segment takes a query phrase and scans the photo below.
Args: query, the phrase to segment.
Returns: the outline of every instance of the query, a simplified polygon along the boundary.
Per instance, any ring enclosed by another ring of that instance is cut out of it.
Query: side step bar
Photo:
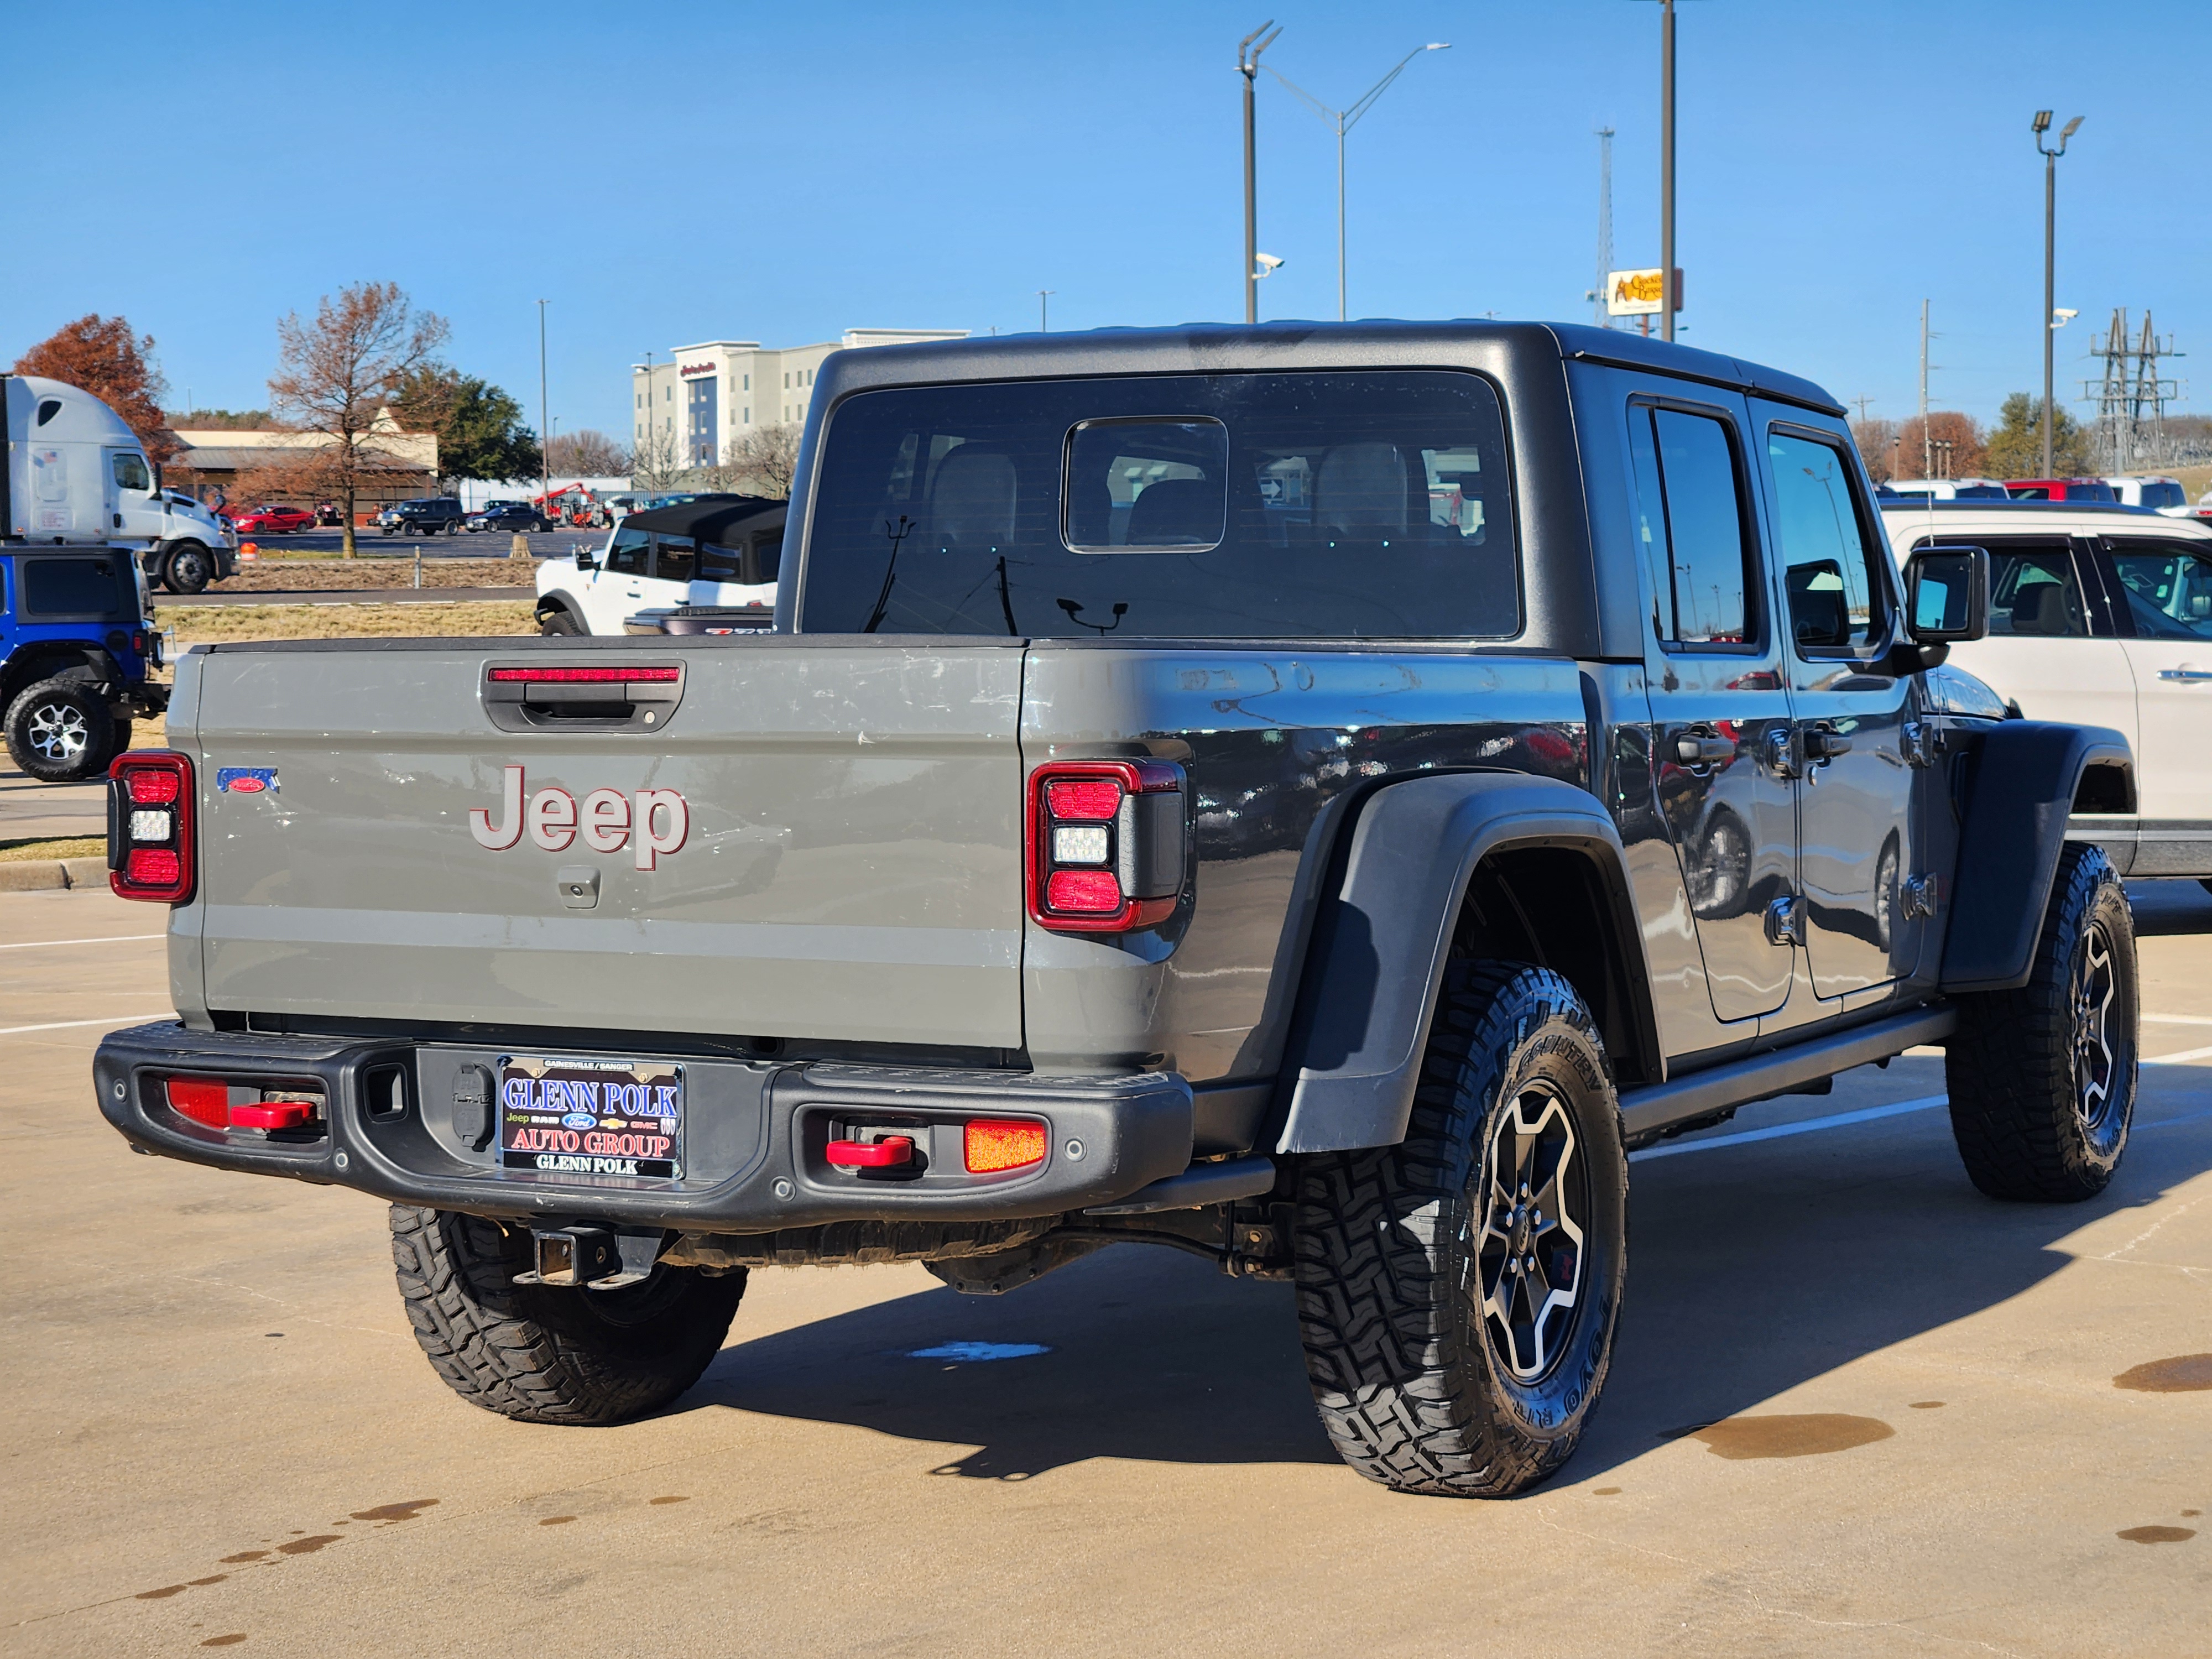
[[[1620,1097],[1624,1133],[1632,1144],[1673,1125],[1798,1087],[1921,1045],[1941,1042],[1956,1029],[1956,1009],[1940,1005],[1915,1010],[1767,1053],[1718,1065],[1657,1085],[1628,1091]]]

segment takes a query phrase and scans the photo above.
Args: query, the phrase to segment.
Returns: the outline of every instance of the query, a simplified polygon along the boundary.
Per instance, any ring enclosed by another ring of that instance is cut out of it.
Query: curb
[[[64,860],[27,860],[0,862],[0,892],[39,891],[85,888],[108,890],[107,866],[104,857],[82,857]]]

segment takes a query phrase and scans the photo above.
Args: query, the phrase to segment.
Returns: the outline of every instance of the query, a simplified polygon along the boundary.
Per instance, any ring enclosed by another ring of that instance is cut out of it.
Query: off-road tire
[[[2131,916],[2122,883],[2100,848],[2069,842],[2062,852],[2028,982],[2019,989],[1961,995],[1959,1025],[1948,1044],[1946,1066],[1950,1117],[1958,1148],[1974,1186],[1991,1197],[2023,1201],[2074,1202],[2094,1197],[2107,1185],[2124,1150],[2137,1090],[2139,988]],[[2089,1025],[2083,988],[2100,982],[2094,969],[2099,941],[2109,966],[2109,998],[2088,992],[2105,1011],[2101,1035]],[[2102,1096],[2084,1103],[2102,1073]]]
[[[564,609],[555,609],[540,615],[539,624],[541,635],[582,635],[585,631],[574,615]]]
[[[1297,1173],[1294,1279],[1309,1377],[1325,1428],[1345,1461],[1364,1475],[1402,1492],[1468,1497],[1510,1497],[1547,1479],[1569,1459],[1594,1410],[1609,1365],[1626,1270],[1626,1171],[1615,1091],[1596,1023],[1572,987],[1551,970],[1512,963],[1455,963],[1446,972],[1406,1137],[1398,1146],[1307,1156]],[[1533,1099],[1546,1122],[1555,1100],[1571,1118],[1584,1195],[1577,1302],[1547,1369],[1523,1382],[1501,1358],[1486,1311],[1484,1231],[1492,1191],[1489,1164],[1508,1117]]]
[[[106,700],[90,680],[58,677],[33,684],[18,694],[7,708],[4,723],[6,748],[16,765],[27,775],[43,781],[74,781],[102,775],[118,751],[114,721]]]
[[[695,1382],[720,1350],[746,1284],[743,1268],[713,1276],[696,1269],[658,1267],[646,1282],[614,1291],[514,1285],[512,1279],[532,1266],[528,1231],[460,1213],[394,1205],[389,1215],[398,1282],[417,1340],[435,1370],[458,1395],[483,1408],[522,1422],[599,1426],[633,1419],[672,1402]]]

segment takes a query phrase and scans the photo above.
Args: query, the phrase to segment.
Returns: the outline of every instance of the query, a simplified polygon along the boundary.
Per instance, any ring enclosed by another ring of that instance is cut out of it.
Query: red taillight
[[[167,1080],[166,1090],[168,1105],[181,1115],[210,1127],[221,1128],[229,1127],[228,1084],[218,1079],[173,1077]]]
[[[171,804],[179,797],[181,779],[177,772],[166,768],[135,768],[126,777],[130,798],[134,805],[146,805]]]
[[[1029,914],[1041,927],[1066,932],[1121,932],[1156,925],[1172,915],[1183,884],[1185,823],[1181,769],[1167,762],[1146,761],[1053,762],[1032,773],[1028,819]]]
[[[1119,913],[1123,904],[1123,894],[1115,873],[1106,871],[1060,869],[1054,871],[1047,878],[1046,907],[1048,911],[1087,915]]]
[[[681,670],[674,666],[659,667],[587,667],[495,668],[489,671],[488,680],[497,683],[584,684],[672,683],[681,678]]]
[[[123,898],[179,904],[191,897],[194,884],[196,839],[192,763],[186,756],[172,751],[134,751],[118,757],[110,768],[109,856],[111,889]]]
[[[970,1174],[996,1173],[1041,1162],[1047,1152],[1047,1128],[1042,1123],[1020,1120],[975,1119],[965,1123],[963,1139],[963,1164]]]
[[[1044,791],[1048,811],[1055,820],[1066,822],[1105,822],[1113,818],[1124,795],[1117,778],[1057,780],[1046,784]]]

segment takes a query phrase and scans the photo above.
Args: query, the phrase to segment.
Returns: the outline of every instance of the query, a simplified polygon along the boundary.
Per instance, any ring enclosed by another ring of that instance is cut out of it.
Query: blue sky
[[[628,366],[645,351],[722,336],[797,345],[858,326],[1036,327],[1038,289],[1051,289],[1054,329],[1241,317],[1237,40],[1271,11],[1285,29],[1265,60],[1331,104],[1350,104],[1411,46],[1437,40],[1352,132],[1348,150],[1351,314],[1587,319],[1596,221],[1596,125],[1613,125],[1617,263],[1656,264],[1657,6],[1638,0],[1316,6],[1305,0],[1145,4],[495,3],[27,5],[13,0],[5,21],[15,75],[1,121],[12,173],[13,257],[0,264],[0,362],[83,312],[120,313],[155,337],[174,399],[240,408],[264,403],[278,315],[360,279],[392,279],[453,324],[451,359],[538,405],[537,307],[549,298],[550,407],[559,429],[628,427]],[[1933,402],[1990,417],[2005,392],[2039,383],[2042,174],[2027,124],[2039,105],[2088,118],[2060,168],[2059,302],[2082,314],[2059,338],[2062,398],[2093,366],[2076,360],[2117,306],[2152,308],[2212,411],[2211,220],[2201,198],[2212,102],[2202,86],[2203,5],[1685,0],[1680,11],[1680,238],[1688,342],[1791,368],[1891,416],[1913,411],[1920,299],[1933,301]],[[1266,75],[1260,81],[1261,246],[1288,263],[1261,287],[1264,316],[1334,315],[1334,138]]]

